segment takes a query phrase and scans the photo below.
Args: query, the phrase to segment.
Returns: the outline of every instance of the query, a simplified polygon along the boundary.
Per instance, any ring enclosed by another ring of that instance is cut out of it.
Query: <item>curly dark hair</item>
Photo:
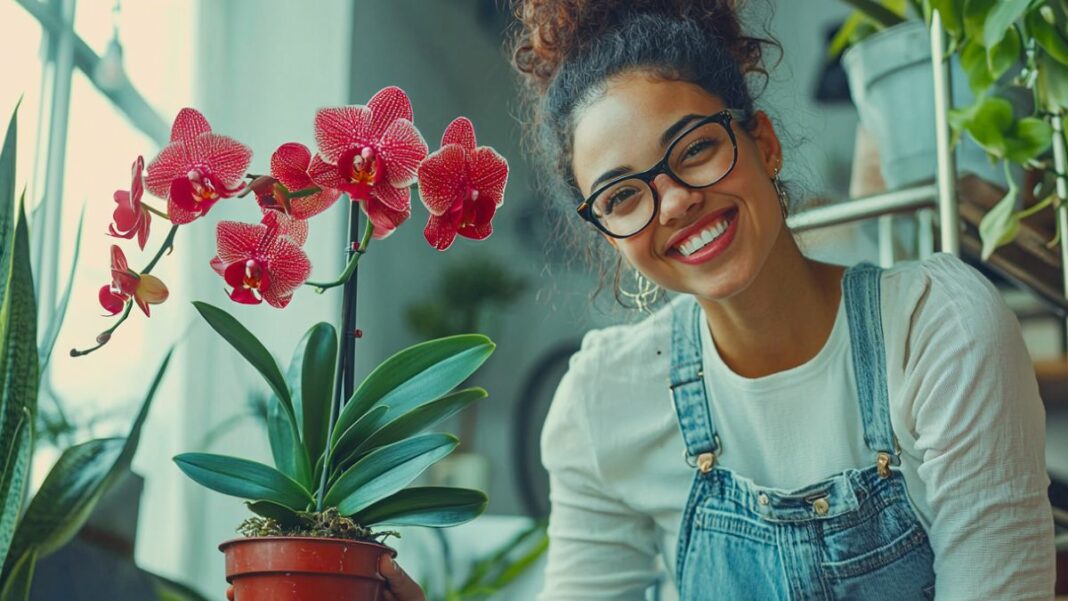
[[[764,64],[765,48],[777,48],[781,60],[781,45],[769,36],[755,37],[744,34],[739,16],[740,0],[521,0],[515,3],[515,13],[520,25],[512,41],[513,64],[522,77],[527,109],[527,137],[536,158],[547,168],[541,183],[549,195],[562,201],[561,230],[571,230],[578,220],[567,213],[582,200],[572,172],[572,138],[575,112],[596,99],[613,76],[630,71],[645,71],[664,79],[690,82],[721,98],[726,105],[753,113],[755,96],[767,86],[768,72]],[[587,235],[572,238],[592,241],[584,245],[586,255],[600,266],[603,246]],[[622,261],[617,256],[614,278],[616,300],[625,305],[618,288]],[[594,295],[605,287],[607,273],[602,270],[601,284]],[[756,123],[751,119],[742,126],[750,128]]]

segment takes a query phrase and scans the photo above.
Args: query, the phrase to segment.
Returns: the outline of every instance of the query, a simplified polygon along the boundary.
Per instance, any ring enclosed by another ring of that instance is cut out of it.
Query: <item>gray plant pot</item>
[[[929,32],[923,22],[911,21],[876,33],[850,48],[843,54],[842,63],[848,77],[851,94],[862,124],[872,135],[878,147],[883,178],[889,188],[894,189],[933,180],[937,173],[933,75],[932,71]],[[990,162],[984,150],[965,135],[956,149],[957,174],[972,173],[986,180],[1006,186],[1002,168]],[[971,105],[974,100],[967,78],[954,55],[951,62],[953,105],[959,107]]]

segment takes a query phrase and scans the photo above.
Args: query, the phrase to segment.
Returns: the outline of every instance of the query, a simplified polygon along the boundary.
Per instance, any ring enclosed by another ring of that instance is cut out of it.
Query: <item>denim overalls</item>
[[[678,546],[677,579],[681,601],[713,599],[771,601],[831,600],[898,601],[932,599],[934,594],[933,554],[926,533],[907,499],[904,478],[894,467],[899,464],[896,441],[891,427],[880,309],[880,268],[865,262],[847,269],[843,284],[865,443],[872,452],[872,465],[839,473],[815,484],[793,490],[769,489],[714,463],[721,451],[704,382],[700,328],[708,326],[696,301],[675,304],[673,318],[671,389],[689,461],[697,470],[682,521]]]

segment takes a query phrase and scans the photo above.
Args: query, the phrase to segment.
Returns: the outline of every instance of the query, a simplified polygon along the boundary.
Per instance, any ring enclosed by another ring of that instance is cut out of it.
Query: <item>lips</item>
[[[692,224],[677,232],[669,238],[666,246],[669,253],[676,254],[681,254],[677,247],[691,237],[698,234],[716,222],[722,220],[726,215],[732,211],[736,211],[737,207],[726,207],[708,214]]]

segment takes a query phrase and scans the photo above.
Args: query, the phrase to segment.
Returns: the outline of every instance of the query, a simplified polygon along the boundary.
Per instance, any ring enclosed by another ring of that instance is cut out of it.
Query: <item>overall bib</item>
[[[687,460],[697,471],[681,522],[676,579],[682,601],[717,599],[767,601],[837,600],[900,601],[932,599],[934,594],[933,553],[926,534],[907,497],[904,479],[897,469],[899,449],[891,427],[880,306],[880,268],[867,262],[847,269],[843,286],[865,443],[872,453],[872,466],[848,470],[794,491],[764,487],[715,463],[721,450],[704,380],[700,329],[708,326],[696,301],[676,304],[673,319],[671,386],[675,408],[687,451]]]

